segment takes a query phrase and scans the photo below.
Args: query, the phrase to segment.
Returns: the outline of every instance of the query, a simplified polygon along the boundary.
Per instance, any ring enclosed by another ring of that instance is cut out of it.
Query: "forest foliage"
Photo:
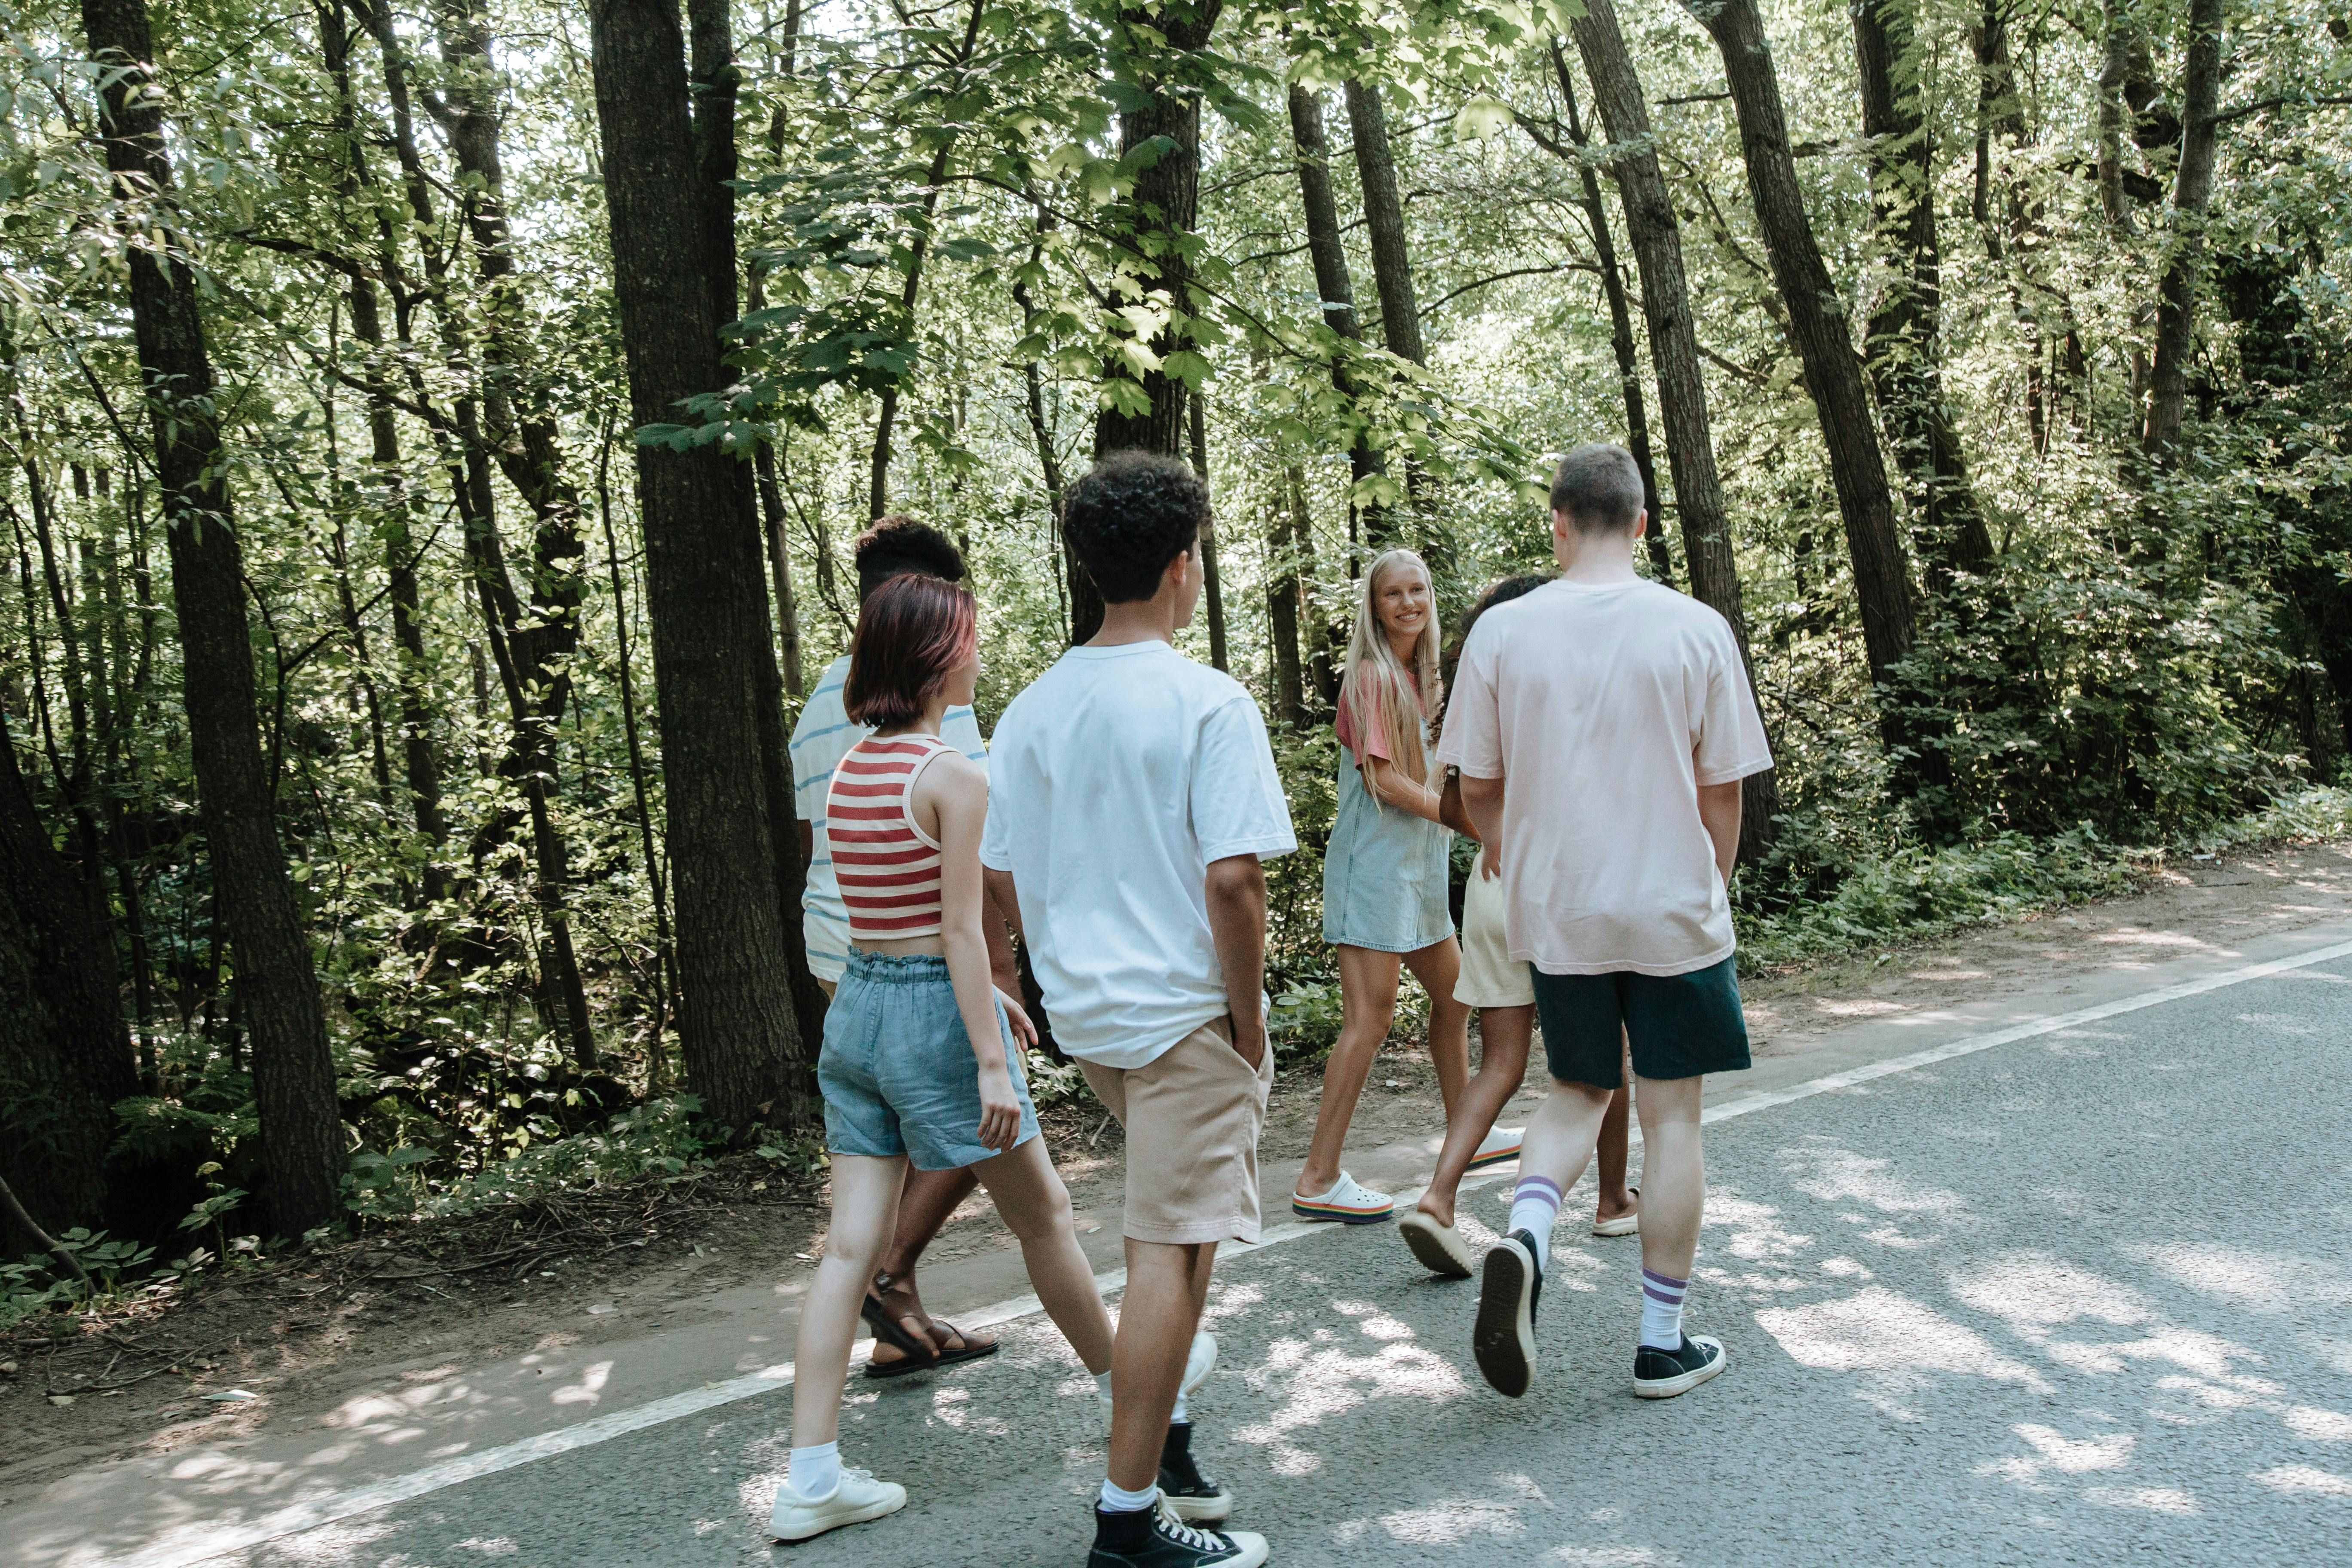
[[[1318,900],[1338,761],[1327,713],[1361,561],[1391,540],[1426,552],[1450,618],[1502,574],[1546,567],[1546,458],[1583,439],[1632,440],[1656,478],[1650,573],[1724,609],[1744,637],[1780,766],[1751,806],[1736,896],[1753,952],[1782,958],[2109,890],[2141,847],[2187,841],[2287,800],[2337,828],[2352,729],[2352,500],[2346,459],[2352,36],[2315,0],[1410,0],[897,1],[707,0],[0,0],[0,703],[9,759],[0,924],[0,1172],[47,1226],[229,1237],[647,1170],[730,1139],[806,1162],[813,992],[787,939],[743,1038],[692,994],[726,898],[782,903],[798,877],[787,804],[747,805],[782,892],[710,889],[715,804],[662,710],[749,680],[720,736],[766,758],[855,619],[851,539],[887,510],[935,521],[964,550],[983,605],[982,727],[1088,623],[1087,586],[1061,552],[1055,500],[1100,448],[1144,444],[1192,458],[1215,498],[1214,588],[1186,650],[1230,668],[1267,710],[1304,849],[1271,866],[1271,981],[1293,1055],[1328,1042],[1333,1000]],[[651,302],[696,292],[724,367],[655,400]],[[669,166],[693,177],[697,236],[645,232]],[[725,544],[699,617],[688,538]],[[233,751],[237,658],[250,665],[248,766]],[[307,1023],[278,981],[304,958],[322,1012]],[[255,913],[280,871],[297,952]],[[149,59],[99,39],[144,14]],[[731,499],[680,512],[681,473]]]

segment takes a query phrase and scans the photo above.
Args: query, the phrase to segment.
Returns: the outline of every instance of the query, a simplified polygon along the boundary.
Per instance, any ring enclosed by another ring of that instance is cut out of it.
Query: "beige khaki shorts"
[[[1124,1237],[1139,1241],[1179,1245],[1258,1240],[1260,1224],[1257,1153],[1274,1069],[1270,1044],[1255,1071],[1232,1047],[1230,1024],[1221,1017],[1193,1030],[1145,1067],[1122,1069],[1081,1060],[1085,1078],[1127,1132]]]
[[[1461,933],[1462,962],[1453,998],[1458,1003],[1476,1008],[1499,1008],[1534,1005],[1535,996],[1528,964],[1509,960],[1505,925],[1503,882],[1500,878],[1486,879],[1474,863],[1465,895]]]

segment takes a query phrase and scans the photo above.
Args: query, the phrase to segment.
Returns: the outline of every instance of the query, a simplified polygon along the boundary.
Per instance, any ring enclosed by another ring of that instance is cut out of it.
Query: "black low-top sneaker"
[[[1527,1229],[1515,1230],[1486,1253],[1478,1309],[1474,1328],[1474,1356],[1484,1376],[1495,1390],[1513,1398],[1523,1396],[1530,1386],[1536,1356],[1533,1325],[1541,1291],[1542,1273],[1537,1263],[1536,1237]]]
[[[1170,1508],[1189,1523],[1218,1522],[1229,1517],[1234,1500],[1222,1483],[1200,1470],[1190,1450],[1193,1428],[1190,1422],[1171,1423],[1168,1430],[1160,1464],[1158,1485]]]
[[[1642,1398],[1661,1399],[1676,1396],[1717,1375],[1727,1365],[1727,1356],[1721,1342],[1710,1337],[1684,1335],[1679,1348],[1672,1352],[1646,1345],[1637,1348],[1634,1375],[1634,1394]]]
[[[1097,1507],[1097,1536],[1087,1568],[1259,1568],[1267,1562],[1268,1548],[1264,1537],[1249,1532],[1226,1532],[1196,1528],[1181,1520],[1164,1498],[1155,1508],[1111,1513]]]

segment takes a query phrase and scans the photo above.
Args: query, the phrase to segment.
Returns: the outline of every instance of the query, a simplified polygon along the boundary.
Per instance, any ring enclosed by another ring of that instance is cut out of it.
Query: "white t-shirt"
[[[1672,589],[1641,581],[1596,585],[1558,580],[1480,616],[1459,661],[1438,755],[1468,777],[1505,779],[1501,843],[1509,956],[1549,973],[1685,973],[1717,963],[1735,951],[1728,901],[1696,799],[1697,786],[1729,784],[1773,763],[1735,637],[1718,612]]]
[[[797,816],[812,826],[812,854],[803,892],[804,938],[813,973],[836,983],[845,972],[849,950],[848,928],[825,834],[825,803],[829,783],[843,756],[873,729],[849,721],[845,712],[843,692],[851,660],[845,654],[828,667],[809,696],[792,734],[789,750],[794,777]],[[941,722],[941,739],[985,769],[989,754],[971,707],[948,708]]]
[[[1212,861],[1244,854],[1271,858],[1297,847],[1264,721],[1248,692],[1231,678],[1151,640],[1109,647],[1073,647],[1008,706],[994,733],[990,807],[980,856],[985,867],[1013,874],[1024,933],[1056,1041],[1072,1056],[1118,1068],[1138,1068],[1229,1008],[1206,910],[1205,869]]]

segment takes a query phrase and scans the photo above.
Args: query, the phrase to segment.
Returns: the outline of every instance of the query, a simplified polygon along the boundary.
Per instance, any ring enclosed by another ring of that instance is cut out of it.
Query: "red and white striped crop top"
[[[941,931],[940,847],[915,826],[909,800],[916,780],[933,759],[953,748],[934,735],[906,734],[887,738],[866,737],[847,752],[832,778],[826,802],[826,837],[852,939],[884,941],[934,934]]]

